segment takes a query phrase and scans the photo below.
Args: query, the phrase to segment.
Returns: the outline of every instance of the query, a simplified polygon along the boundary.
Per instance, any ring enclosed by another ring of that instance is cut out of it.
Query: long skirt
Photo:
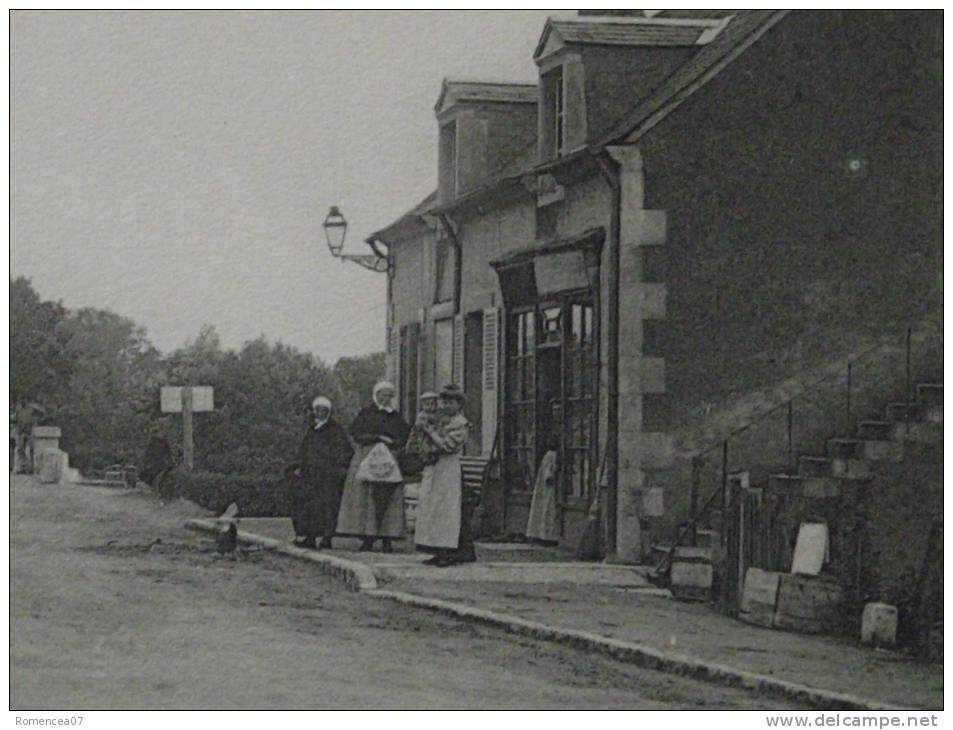
[[[296,534],[307,537],[331,537],[334,533],[341,500],[343,479],[338,471],[337,474],[324,474],[318,479],[303,479],[294,484],[294,491],[292,501],[292,519]]]
[[[463,504],[463,495],[459,454],[450,454],[441,457],[435,465],[425,467],[421,480],[421,499],[418,507],[415,534],[415,544],[418,549],[425,552],[435,552],[448,549],[456,549],[459,545]]]
[[[361,481],[356,478],[358,467],[374,445],[358,446],[351,461],[346,478],[338,515],[336,534],[340,535],[373,538],[401,538],[404,533],[404,484],[389,484]],[[383,514],[379,525],[377,516],[379,510]]]

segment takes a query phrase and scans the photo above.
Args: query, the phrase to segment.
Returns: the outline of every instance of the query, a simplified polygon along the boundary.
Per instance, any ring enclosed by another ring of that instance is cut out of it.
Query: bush
[[[180,496],[196,503],[216,513],[221,513],[233,502],[239,506],[239,516],[250,517],[267,517],[284,516],[288,514],[288,492],[287,483],[284,479],[209,472],[190,472],[183,470],[177,470],[169,477],[174,479],[176,493]]]

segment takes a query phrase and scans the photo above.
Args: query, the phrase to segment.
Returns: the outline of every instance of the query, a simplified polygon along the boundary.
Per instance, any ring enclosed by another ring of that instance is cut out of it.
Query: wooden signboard
[[[208,412],[214,410],[213,386],[163,386],[160,391],[160,405],[163,413],[183,413],[183,457],[185,466],[188,470],[192,470],[194,462],[193,427],[192,418],[193,412]]]

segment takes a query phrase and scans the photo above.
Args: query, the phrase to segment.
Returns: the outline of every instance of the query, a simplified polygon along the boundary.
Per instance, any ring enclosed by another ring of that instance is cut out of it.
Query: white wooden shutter
[[[397,386],[399,375],[400,346],[399,329],[396,325],[392,325],[389,333],[386,362],[386,379]]]
[[[463,315],[455,315],[453,322],[453,382],[461,388],[465,390],[466,386],[464,379],[465,370],[464,365],[465,341],[464,326],[464,319]]]
[[[483,338],[482,347],[483,357],[482,380],[482,424],[481,435],[482,439],[481,452],[483,456],[490,456],[496,431],[498,426],[497,411],[498,397],[499,325],[500,313],[498,308],[492,307],[483,310]]]

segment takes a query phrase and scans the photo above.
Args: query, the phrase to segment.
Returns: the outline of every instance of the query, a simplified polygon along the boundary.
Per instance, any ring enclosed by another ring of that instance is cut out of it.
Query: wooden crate
[[[783,574],[750,567],[746,572],[740,607],[739,618],[748,623],[769,628],[774,628],[780,580]]]
[[[711,555],[711,549],[706,547],[677,547],[674,553],[671,570],[671,582],[670,589],[674,597],[682,600],[703,601],[710,601],[713,578],[713,569]]]
[[[830,576],[818,575],[819,576],[785,574],[780,578],[774,623],[775,627],[808,633],[824,633],[837,631],[843,624],[844,591],[839,582]]]

